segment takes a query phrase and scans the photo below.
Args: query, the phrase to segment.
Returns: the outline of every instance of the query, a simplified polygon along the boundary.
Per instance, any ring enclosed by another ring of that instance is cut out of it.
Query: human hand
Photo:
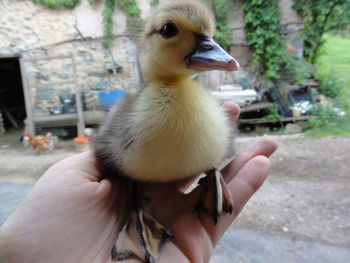
[[[75,262],[110,262],[110,252],[115,240],[118,224],[116,202],[121,201],[118,186],[112,185],[109,179],[102,179],[93,152],[89,151],[68,158],[52,166],[39,180],[30,192],[0,229],[0,262],[14,262],[18,263],[27,262]],[[264,136],[249,146],[230,163],[222,171],[232,193],[235,207],[232,215],[224,214],[215,226],[211,218],[204,214],[196,215],[192,213],[193,206],[197,198],[197,192],[185,195],[177,190],[174,183],[164,184],[150,184],[144,189],[145,193],[150,199],[149,208],[157,219],[173,232],[176,238],[168,240],[158,262],[207,262],[212,254],[214,246],[241,210],[246,202],[263,182],[270,168],[270,163],[267,158],[276,150],[276,144],[270,139]],[[236,119],[239,111],[238,107],[230,105],[229,110]],[[143,262],[135,258],[130,258],[124,262]]]

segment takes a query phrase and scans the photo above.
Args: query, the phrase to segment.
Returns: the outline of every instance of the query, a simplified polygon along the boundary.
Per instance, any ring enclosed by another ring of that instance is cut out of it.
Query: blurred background
[[[268,134],[276,138],[280,147],[272,158],[272,171],[266,183],[250,201],[217,248],[210,262],[350,262],[350,20],[350,0],[317,1],[305,0],[206,0],[215,13],[217,24],[216,40],[238,60],[241,66],[239,72],[207,72],[196,77],[219,101],[235,101],[241,108],[236,144],[237,152],[259,136]],[[59,160],[89,148],[89,139],[114,103],[118,102],[126,93],[136,92],[143,84],[138,61],[138,36],[145,20],[155,7],[171,0],[0,0],[0,226],[46,169]]]

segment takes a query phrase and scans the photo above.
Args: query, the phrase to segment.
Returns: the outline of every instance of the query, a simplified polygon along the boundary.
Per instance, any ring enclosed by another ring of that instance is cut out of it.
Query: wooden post
[[[75,91],[76,105],[78,116],[78,121],[77,126],[78,132],[78,136],[84,136],[84,132],[85,126],[83,111],[83,107],[81,99],[81,95],[80,88],[78,85],[77,77],[77,73],[75,60],[75,56],[73,53],[71,58],[72,60],[74,83]]]
[[[28,132],[30,132],[34,137],[35,133],[35,127],[33,119],[33,113],[32,109],[33,105],[32,104],[32,100],[31,91],[28,85],[28,81],[25,70],[24,69],[24,65],[23,58],[21,57],[19,57],[19,61],[20,69],[22,80],[22,84],[24,93],[25,103],[26,113],[27,117],[26,122],[26,127],[28,128]]]

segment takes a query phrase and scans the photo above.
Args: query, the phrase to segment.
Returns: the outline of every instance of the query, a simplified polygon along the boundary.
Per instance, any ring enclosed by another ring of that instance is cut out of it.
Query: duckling
[[[232,124],[228,115],[216,100],[192,78],[197,74],[209,70],[221,70],[234,71],[239,69],[239,63],[213,40],[215,28],[215,19],[209,8],[202,1],[191,1],[178,1],[162,6],[156,10],[147,23],[140,44],[140,64],[146,85],[136,94],[128,95],[111,110],[106,120],[92,140],[92,144],[98,159],[106,173],[129,180],[134,185],[140,185],[144,182],[164,183],[197,176],[202,173],[206,173],[207,177],[201,180],[203,192],[194,210],[204,210],[210,213],[216,223],[222,211],[232,213],[232,199],[220,172],[215,168],[221,163],[231,145],[232,133]],[[143,197],[137,195],[138,189],[134,187],[136,203],[134,207],[135,212],[127,219],[124,226],[119,233],[112,254],[112,258],[119,260],[133,254],[144,258],[146,262],[154,262],[160,249],[171,232],[150,215],[143,210],[141,205]],[[137,226],[131,227],[133,221]]]

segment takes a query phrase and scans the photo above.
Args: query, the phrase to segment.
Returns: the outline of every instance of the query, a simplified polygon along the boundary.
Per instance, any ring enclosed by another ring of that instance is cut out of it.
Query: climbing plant
[[[267,1],[263,0],[245,0],[243,4],[244,18],[244,28],[246,40],[252,49],[253,65],[257,66],[260,73],[264,76],[268,83],[280,78],[282,73],[285,74],[289,74],[295,81],[300,82],[305,76],[304,72],[300,66],[300,62],[292,55],[287,53],[286,50],[285,43],[280,34],[280,26],[281,14],[282,12],[279,6],[279,0],[271,0]]]
[[[103,21],[104,29],[103,46],[108,49],[111,45],[113,40],[113,14],[115,9],[116,1],[119,8],[125,12],[128,16],[128,28],[130,32],[134,28],[138,28],[139,16],[141,11],[134,0],[105,0],[105,6],[103,12]],[[75,7],[81,0],[32,0],[34,3],[43,5],[49,8],[54,8],[52,9],[61,8],[67,8],[71,9]],[[87,0],[92,6],[102,0]]]
[[[113,15],[116,5],[128,15],[127,20],[128,28],[129,32],[136,33],[140,29],[141,19],[139,18],[141,11],[135,0],[105,0],[105,6],[103,12],[103,18],[104,32],[103,45],[106,49],[112,44],[113,38]],[[224,48],[228,48],[232,43],[231,35],[232,31],[227,20],[227,13],[229,9],[229,0],[207,0],[212,6],[217,22],[217,31],[215,35],[217,40]],[[44,5],[50,8],[66,8],[73,9],[81,0],[31,0],[35,3]],[[159,4],[159,0],[151,0],[151,6],[156,6]],[[87,0],[92,5],[102,1],[100,0]]]
[[[143,26],[141,26],[143,22],[140,18],[141,9],[137,6],[137,3],[133,0],[118,0],[118,4],[119,8],[125,12],[128,15],[127,20],[128,31],[134,35],[138,35],[142,27]]]
[[[158,5],[159,4],[159,0],[152,0],[151,2],[151,6],[154,7]]]
[[[301,15],[304,17],[304,30],[303,34],[304,42],[304,55],[307,59],[309,61],[314,64],[324,43],[323,34],[329,29],[333,29],[344,26],[347,21],[350,21],[349,17],[350,15],[350,0],[335,0],[331,1],[325,0],[293,0],[294,2],[293,8]]]
[[[88,0],[88,2],[92,5],[96,4],[97,3],[101,1],[99,0]]]
[[[41,4],[46,6],[50,8],[59,8],[63,7],[68,8],[73,8],[81,1],[79,0],[32,0],[33,2],[37,4]]]
[[[104,35],[103,41],[102,43],[104,47],[105,48],[106,48],[110,47],[113,41],[113,13],[115,9],[115,0],[106,0],[105,6],[103,12]],[[96,2],[96,0],[89,0],[92,1]]]
[[[227,48],[233,44],[232,37],[231,39],[232,30],[228,22],[227,18],[227,14],[229,10],[229,1],[227,0],[207,0],[211,5],[213,9],[216,19],[217,26],[217,30],[215,34],[215,37],[219,44],[225,48]]]
[[[244,17],[244,21],[245,23],[244,28],[246,40],[252,49],[253,51],[253,65],[261,65],[260,71],[266,78],[271,80],[278,79],[282,55],[284,54],[284,42],[280,36],[279,31],[280,26],[281,10],[278,5],[279,0],[271,0],[267,1],[261,0],[246,0],[243,5]]]
[[[135,1],[136,0],[118,0],[118,6],[131,17],[137,17],[140,15],[141,11],[139,7],[137,5]]]

